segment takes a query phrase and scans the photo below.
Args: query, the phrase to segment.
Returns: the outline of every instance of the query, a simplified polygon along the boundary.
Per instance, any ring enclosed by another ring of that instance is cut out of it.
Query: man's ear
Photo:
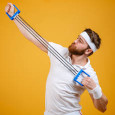
[[[85,54],[87,54],[87,55],[91,53],[92,51],[92,49],[88,48],[87,50],[86,48]]]

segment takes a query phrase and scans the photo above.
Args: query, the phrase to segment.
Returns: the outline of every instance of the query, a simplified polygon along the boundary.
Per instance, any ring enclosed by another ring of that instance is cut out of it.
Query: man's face
[[[88,45],[84,38],[80,35],[79,35],[77,39],[68,47],[70,53],[76,55],[83,55],[86,50],[88,47]]]

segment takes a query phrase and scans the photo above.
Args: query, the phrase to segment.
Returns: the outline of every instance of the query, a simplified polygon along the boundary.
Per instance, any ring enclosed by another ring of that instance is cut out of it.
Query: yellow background
[[[114,58],[115,60],[115,37],[114,33],[115,29],[115,1],[113,0],[51,0],[0,0],[0,115],[43,115],[45,108],[45,89],[46,81],[50,66],[50,62],[49,58],[46,53],[43,52],[39,49],[32,43],[27,40],[20,32],[14,22],[9,19],[6,14],[4,10],[8,1],[16,5],[21,11],[20,16],[28,22],[41,36],[47,40],[60,44],[66,47],[72,43],[82,31],[86,28],[90,28],[98,33],[102,40],[101,48],[90,57],[91,64],[98,76],[99,82],[101,86],[103,92],[107,97],[109,102],[107,107],[107,111],[103,115],[113,115],[115,110],[114,106],[115,100],[114,84],[115,76],[114,69],[115,63]],[[89,95],[86,90],[81,97],[81,100],[82,110],[83,115],[102,115],[102,113],[95,108]]]

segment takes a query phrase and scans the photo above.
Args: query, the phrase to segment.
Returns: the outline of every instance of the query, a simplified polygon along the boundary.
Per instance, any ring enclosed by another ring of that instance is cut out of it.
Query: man
[[[24,28],[16,19],[13,20],[23,35],[43,51],[47,53],[50,58],[51,65],[49,74],[47,80],[46,87],[45,106],[45,110],[44,115],[81,115],[81,105],[79,105],[80,97],[80,95],[86,90],[84,89],[88,90],[95,107],[101,112],[105,112],[107,108],[107,105],[108,101],[105,95],[103,94],[100,86],[98,80],[96,73],[92,67],[91,67],[89,58],[87,57],[92,55],[96,50],[100,48],[101,40],[98,34],[89,28],[84,30],[72,44],[67,48],[60,45],[52,42],[48,42],[47,49],[26,30]],[[87,72],[90,76],[90,77],[85,76],[81,83],[85,86],[82,86],[76,82],[73,81],[74,77],[72,73],[68,70],[64,66],[60,61],[55,58],[50,51],[50,45],[54,47],[68,62],[72,64],[72,66],[78,70],[82,69]],[[5,11],[8,12],[11,17],[14,13],[14,7],[11,3],[7,3],[9,4],[5,7]]]

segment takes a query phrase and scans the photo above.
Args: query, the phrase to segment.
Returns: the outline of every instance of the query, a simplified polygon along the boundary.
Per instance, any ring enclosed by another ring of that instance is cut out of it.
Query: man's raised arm
[[[48,53],[48,48],[47,50],[48,45],[46,45],[46,49],[32,34],[30,34],[19,22],[15,19],[13,20],[14,22],[17,26],[20,31],[24,36],[26,38],[33,43],[39,48],[43,51],[47,53]],[[13,4],[12,3],[8,3],[5,8],[5,11],[11,16],[13,16],[14,12],[15,13]],[[22,20],[18,15],[16,16],[21,20]],[[28,27],[29,27],[27,24],[25,25]],[[38,37],[38,39],[39,39],[39,38]],[[46,40],[45,39],[45,41],[46,41]]]

